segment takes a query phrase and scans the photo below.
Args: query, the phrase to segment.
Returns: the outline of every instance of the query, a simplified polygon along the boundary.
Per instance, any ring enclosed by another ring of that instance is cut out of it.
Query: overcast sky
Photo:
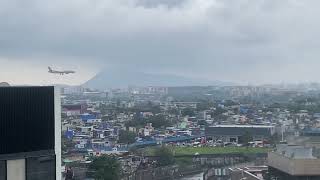
[[[320,21],[319,0],[142,0],[0,0],[0,81],[5,81],[17,84],[41,84],[60,83],[79,84],[89,79],[103,69],[122,69],[132,68],[140,71],[160,74],[164,73],[204,79],[243,83],[252,83],[309,82],[313,81],[320,82]],[[72,69],[77,71],[76,75],[60,76],[47,73],[47,66],[52,66],[58,69]]]

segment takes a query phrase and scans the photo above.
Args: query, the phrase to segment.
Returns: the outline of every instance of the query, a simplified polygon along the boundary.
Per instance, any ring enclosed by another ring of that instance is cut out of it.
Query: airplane
[[[48,67],[49,71],[48,72],[50,73],[63,75],[66,74],[75,73],[75,71],[69,70],[60,71],[54,70],[50,67]]]

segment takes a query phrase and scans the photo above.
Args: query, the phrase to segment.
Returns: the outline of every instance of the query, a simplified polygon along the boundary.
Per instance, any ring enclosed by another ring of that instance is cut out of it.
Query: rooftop
[[[235,128],[274,128],[275,126],[259,125],[216,125],[212,126],[208,126],[211,127],[223,127],[232,128],[230,127]]]
[[[293,176],[311,176],[320,175],[320,159],[313,157],[312,152],[312,148],[303,147],[303,146],[290,145],[282,144],[283,145],[278,145],[276,151],[268,153],[268,166],[272,167]]]
[[[308,147],[301,146],[295,145],[279,144],[276,149],[275,152],[286,157],[294,159],[316,159],[312,154],[312,148]]]

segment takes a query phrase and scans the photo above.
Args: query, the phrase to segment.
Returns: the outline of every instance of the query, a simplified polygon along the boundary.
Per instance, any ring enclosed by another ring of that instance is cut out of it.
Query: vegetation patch
[[[171,147],[172,150],[174,154],[174,156],[189,155],[197,155],[195,154],[202,155],[221,154],[233,154],[238,153],[251,154],[262,153],[266,153],[271,150],[269,148],[265,148],[245,147]],[[156,147],[151,147],[153,148],[146,148],[145,153],[150,156],[154,156],[155,154]]]

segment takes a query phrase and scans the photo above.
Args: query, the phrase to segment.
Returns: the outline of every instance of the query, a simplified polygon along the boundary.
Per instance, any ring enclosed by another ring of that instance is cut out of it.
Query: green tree
[[[61,139],[61,143],[62,147],[61,145],[62,152],[67,152],[75,147],[76,144],[70,139],[69,139],[64,136],[63,135]]]
[[[279,143],[281,139],[279,135],[276,133],[274,134],[269,138],[270,144],[275,145]]]
[[[206,126],[207,124],[208,123],[204,120],[198,120],[198,125],[201,125]]]
[[[182,113],[183,116],[190,116],[191,117],[195,116],[195,113],[193,109],[189,108],[184,108],[186,109],[183,109],[181,113]]]
[[[161,113],[161,110],[159,105],[155,105],[150,107],[150,111],[154,114]]]
[[[217,107],[214,112],[214,116],[218,116],[228,111],[220,107]]]
[[[146,121],[153,124],[151,125],[156,128],[166,127],[171,125],[171,122],[168,120],[167,120],[165,116],[161,115],[156,115],[151,117]]]
[[[121,130],[120,129],[119,136],[119,142],[121,143],[130,144],[135,142],[135,137],[136,137],[135,133],[129,131]]]
[[[145,126],[147,122],[148,123],[152,123],[152,126],[156,128],[159,128],[169,126],[172,124],[170,120],[169,120],[163,115],[155,115],[147,118],[143,118],[137,115],[135,116],[134,116],[133,120],[126,122],[125,125],[127,127],[136,127],[140,128]]]
[[[94,178],[97,180],[119,180],[120,178],[120,164],[115,156],[112,156],[104,155],[93,159],[92,163],[89,168],[92,171],[94,171]]]
[[[209,108],[213,107],[213,103],[207,100],[203,100],[198,104],[197,105],[197,111],[201,111],[211,109]]]
[[[179,110],[175,108],[172,108],[168,110],[168,113],[178,115],[179,114]]]
[[[250,145],[249,144],[249,142],[253,141],[253,139],[252,135],[249,131],[245,131],[243,135],[241,136],[240,141],[240,142],[246,146]]]
[[[131,121],[127,121],[125,124],[125,125],[127,128],[130,127],[136,127],[140,128],[145,126],[147,122],[146,119],[142,118],[139,111],[135,112],[133,119]]]
[[[164,146],[159,147],[161,148],[156,149],[155,154],[156,157],[157,155],[159,159],[158,160],[158,165],[161,166],[165,166],[174,164],[175,162],[174,156],[172,150]]]
[[[232,106],[237,105],[239,104],[231,100],[225,100],[224,105],[228,107],[228,106]]]

